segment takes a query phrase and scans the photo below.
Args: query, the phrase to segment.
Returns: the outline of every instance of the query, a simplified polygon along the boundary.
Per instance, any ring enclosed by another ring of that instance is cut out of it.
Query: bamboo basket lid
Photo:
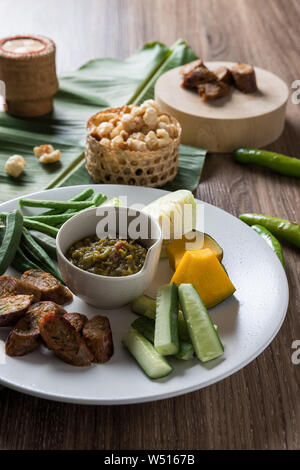
[[[5,83],[6,91],[6,100],[8,112],[15,115],[23,117],[30,117],[39,116],[50,112],[53,107],[53,97],[58,88],[58,82],[56,74],[55,56],[56,50],[55,44],[51,39],[38,35],[26,35],[3,38],[0,42],[0,79]]]
[[[155,88],[155,98],[162,110],[172,114],[182,125],[182,143],[207,149],[212,152],[230,152],[241,146],[256,147],[262,147],[269,144],[277,139],[283,131],[285,118],[286,106],[289,95],[288,87],[278,76],[261,68],[255,67],[258,89],[257,93],[245,94],[232,87],[230,92],[226,97],[212,101],[206,102],[194,91],[181,88],[182,77],[180,72],[181,66],[167,72],[157,80]],[[230,68],[235,64],[232,62],[204,62],[209,69],[214,70],[221,66]]]

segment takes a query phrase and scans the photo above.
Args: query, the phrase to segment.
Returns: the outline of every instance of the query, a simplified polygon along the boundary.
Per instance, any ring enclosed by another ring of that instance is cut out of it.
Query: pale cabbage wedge
[[[161,256],[163,258],[167,257],[167,247],[175,238],[179,238],[195,229],[196,223],[196,202],[192,193],[188,190],[179,190],[168,194],[156,200],[145,207],[143,211],[153,216],[159,223],[162,229],[163,235],[163,242]]]

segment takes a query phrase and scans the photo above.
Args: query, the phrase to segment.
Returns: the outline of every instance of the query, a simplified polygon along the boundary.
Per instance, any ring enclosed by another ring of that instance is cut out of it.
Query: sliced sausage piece
[[[113,354],[113,343],[112,334],[109,321],[107,317],[96,315],[90,320],[88,320],[83,329],[83,336],[85,340],[87,345],[92,353],[94,357],[92,362],[100,363],[104,363],[108,361]]]
[[[73,295],[68,288],[64,286],[61,284],[59,292],[55,295],[53,296],[48,296],[48,300],[50,300],[50,299],[57,303],[61,305],[64,305],[69,303],[73,301]]]
[[[197,68],[204,67],[206,68],[202,60],[199,59],[186,64],[182,67],[181,67],[180,71],[183,76],[185,76],[189,74],[193,71],[197,69]]]
[[[77,313],[69,312],[68,312],[63,315],[65,319],[67,319],[76,330],[76,331],[81,332],[88,319],[85,315]]]
[[[18,322],[15,326],[10,332],[5,344],[5,348],[6,354],[13,357],[16,356],[22,356],[29,353],[34,350],[38,348],[40,344],[40,334],[38,317],[32,314],[25,314]]]
[[[31,305],[23,317],[22,317],[11,331],[6,341],[6,353],[10,356],[22,356],[36,349],[41,343],[40,331],[39,324],[44,315],[51,313],[62,315],[66,313],[66,312],[63,308],[51,301],[46,301],[44,302],[39,302]]]
[[[212,100],[221,98],[225,96],[229,93],[229,89],[230,89],[228,85],[222,82],[218,81],[214,81],[214,82],[207,83],[202,86],[198,88],[198,92],[203,99],[206,100]]]
[[[204,66],[201,66],[188,74],[188,75],[185,76],[181,85],[184,88],[195,89],[202,85],[203,84],[216,80],[216,75],[211,71]]]
[[[43,317],[43,316],[49,313],[54,313],[59,315],[63,315],[67,313],[65,309],[59,305],[54,302],[50,301],[40,301],[42,302],[35,303],[31,305],[27,312],[27,314],[32,314],[36,316],[40,321]]]
[[[86,366],[90,365],[93,358],[93,356],[86,344],[81,335],[64,316],[60,316],[55,314],[46,314],[40,322],[40,332],[44,341],[49,348],[54,351],[56,355],[66,363],[76,366]]]
[[[18,295],[14,296],[5,297],[0,299],[0,327],[14,325],[25,313],[31,304],[33,300],[33,295]]]
[[[238,63],[233,66],[231,70],[235,86],[244,93],[253,93],[257,91],[257,87],[255,70],[251,65],[242,63]]]
[[[64,286],[53,276],[49,273],[38,270],[33,270],[25,271],[21,277],[21,280],[27,283],[36,287],[40,290],[42,295],[41,299],[45,301],[47,300],[55,302],[62,305],[72,301],[73,297],[70,291]]]
[[[231,85],[233,83],[233,79],[231,71],[227,68],[223,66],[222,66],[218,68],[215,73],[219,81],[226,83],[227,85]]]
[[[0,298],[10,296],[19,295],[23,294],[24,295],[34,295],[33,302],[38,302],[41,298],[41,292],[36,286],[30,285],[25,282],[10,276],[2,275],[4,276],[0,276]]]

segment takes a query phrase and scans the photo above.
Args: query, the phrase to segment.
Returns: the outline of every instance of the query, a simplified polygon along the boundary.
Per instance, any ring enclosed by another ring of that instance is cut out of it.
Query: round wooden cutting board
[[[182,77],[180,72],[181,66],[167,72],[160,77],[156,83],[155,90],[155,98],[159,103],[162,109],[177,118],[182,125],[183,131],[181,140],[183,144],[204,148],[212,152],[230,152],[241,146],[252,147],[262,147],[276,140],[284,130],[285,113],[289,92],[287,85],[276,75],[260,68],[255,67],[258,89],[255,94],[244,94],[232,86],[229,94],[223,98],[206,102],[194,91],[181,88]],[[204,62],[209,69],[214,70],[221,66],[231,67],[235,64],[232,62]]]

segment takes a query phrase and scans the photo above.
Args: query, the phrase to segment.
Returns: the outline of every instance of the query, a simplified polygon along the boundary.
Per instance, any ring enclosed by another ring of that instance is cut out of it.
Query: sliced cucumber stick
[[[183,360],[189,360],[193,358],[194,353],[194,349],[191,343],[183,342],[180,343],[180,344],[178,353],[174,356],[178,359]]]
[[[173,369],[163,356],[159,354],[150,342],[142,335],[138,331],[133,328],[131,328],[125,335],[123,339],[123,343],[144,371],[150,378],[155,379],[164,377],[171,373]]]
[[[162,355],[168,355],[177,354],[179,349],[178,328],[178,288],[176,284],[172,283],[160,287],[157,292],[156,311],[155,331],[154,342],[155,349]]]
[[[181,309],[179,309],[178,314],[178,331],[179,339],[182,341],[186,342],[190,342],[190,338],[186,322],[183,314]]]
[[[147,339],[153,344],[154,340],[155,322],[148,318],[144,317],[140,317],[133,321],[131,326],[143,335]],[[189,360],[193,358],[194,353],[194,349],[191,343],[183,341],[179,343],[179,350],[175,357],[181,360]]]
[[[136,314],[141,315],[150,319],[155,320],[156,314],[156,301],[144,295],[137,297],[132,303],[131,308],[132,312]],[[182,312],[179,308],[178,315],[178,331],[179,339],[183,341],[190,342],[189,334],[185,320]]]
[[[133,321],[131,325],[133,328],[139,332],[147,339],[148,339],[153,345],[154,341],[155,321],[145,317],[140,317]]]
[[[131,306],[131,310],[135,313],[139,315],[142,315],[149,318],[153,320],[155,320],[156,314],[156,301],[144,295],[138,297],[132,302]]]
[[[188,328],[191,340],[195,350],[196,355],[203,363],[216,358],[223,354],[224,350],[222,343],[208,313],[206,308],[196,290],[192,284],[181,284],[178,289],[179,293],[179,299]]]

